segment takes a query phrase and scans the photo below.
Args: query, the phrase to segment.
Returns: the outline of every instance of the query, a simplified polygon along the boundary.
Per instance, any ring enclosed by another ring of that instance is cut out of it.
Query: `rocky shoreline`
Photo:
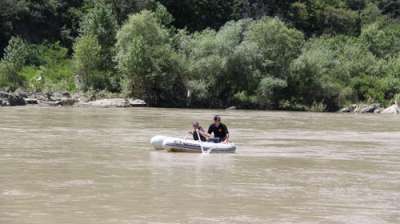
[[[359,113],[366,114],[364,113],[384,114],[400,114],[400,104],[396,102],[396,103],[389,107],[385,108],[383,107],[379,104],[354,104],[350,106],[343,108],[338,112],[343,113]]]
[[[147,106],[146,102],[140,99],[133,99],[118,97],[106,97],[100,94],[81,93],[59,92],[37,93],[27,92],[20,90],[13,92],[0,91],[0,106],[23,106],[27,105],[50,106],[61,106],[88,107],[111,108],[143,107]],[[381,114],[400,114],[400,103],[396,103],[389,107],[385,108],[378,104],[354,104],[337,111],[340,113],[360,113],[364,114],[368,113]],[[231,107],[226,110],[233,110],[238,109],[235,107]]]
[[[91,95],[80,93],[59,92],[45,93],[30,93],[22,91],[8,92],[4,91],[0,91],[0,106],[23,106],[27,105],[50,106],[64,106],[87,107],[99,107],[106,108],[115,107],[119,108],[136,107],[142,107],[147,106],[146,102],[142,100],[138,99],[116,98],[101,98],[95,95]]]

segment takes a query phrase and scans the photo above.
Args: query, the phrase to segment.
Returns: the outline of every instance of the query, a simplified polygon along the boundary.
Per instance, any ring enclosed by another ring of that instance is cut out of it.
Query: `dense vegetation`
[[[259,108],[297,110],[332,111],[349,104],[359,102],[376,102],[387,104],[400,95],[400,2],[395,0],[164,0],[2,0],[0,6],[0,87],[11,91],[22,88],[32,91],[104,91],[142,98],[153,106],[194,107],[224,107],[235,105],[245,108]]]

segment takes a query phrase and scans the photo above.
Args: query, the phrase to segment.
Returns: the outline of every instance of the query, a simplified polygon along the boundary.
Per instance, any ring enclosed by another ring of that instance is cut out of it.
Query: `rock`
[[[9,97],[9,102],[10,106],[22,106],[26,105],[24,98],[20,96],[17,96],[13,95],[10,99]]]
[[[0,91],[0,98],[8,98],[8,97],[10,94],[9,93],[4,91]]]
[[[226,108],[226,110],[236,110],[238,108],[236,106],[233,106]]]
[[[7,99],[4,99],[0,98],[0,106],[9,106],[9,103]]]
[[[100,100],[92,101],[86,103],[82,103],[78,104],[81,106],[85,106],[102,107],[106,108],[113,107],[128,107],[130,106],[130,102],[129,104],[128,100],[121,98],[116,98],[112,99],[104,99]]]
[[[375,115],[376,114],[380,114],[383,110],[383,108],[378,108],[374,110]]]
[[[400,112],[400,107],[396,104],[393,105],[387,108],[380,113],[384,114],[399,114]]]
[[[34,98],[24,98],[26,104],[38,104],[39,103],[38,99]]]
[[[129,99],[128,101],[130,106],[135,107],[145,107],[147,105],[145,101],[140,99]]]
[[[70,93],[65,91],[65,92],[62,93],[62,96],[66,98],[71,98],[71,94]]]
[[[48,99],[46,95],[42,93],[34,93],[30,94],[27,98],[33,99],[37,99],[39,102],[42,101],[47,101]]]
[[[374,111],[380,108],[380,105],[378,104],[370,104],[372,105],[368,105],[362,108],[361,107],[360,113],[374,113]]]
[[[352,106],[345,107],[339,110],[338,112],[343,113],[347,113],[354,112],[354,111],[356,107],[356,105],[350,105]]]
[[[23,97],[14,93],[9,93],[4,91],[0,91],[0,95],[1,105],[4,106],[21,106],[26,105],[26,104]]]
[[[351,107],[345,107],[341,109],[337,112],[344,113],[349,113],[353,111],[349,108]]]
[[[62,106],[61,101],[48,101],[46,102],[42,103],[49,106]]]
[[[361,105],[355,105],[355,108],[353,112],[358,113],[373,113],[375,110],[380,108],[380,104],[373,104],[369,105],[363,104],[359,104]]]
[[[72,98],[64,97],[59,101],[59,104],[62,106],[72,106],[79,101],[77,100]]]
[[[18,88],[15,92],[14,90],[15,95],[19,96],[23,98],[27,98],[28,97],[28,93],[22,89],[20,88]]]
[[[64,97],[63,93],[59,92],[53,92],[55,93],[51,93],[49,99],[53,101],[61,101],[62,97],[63,99]]]

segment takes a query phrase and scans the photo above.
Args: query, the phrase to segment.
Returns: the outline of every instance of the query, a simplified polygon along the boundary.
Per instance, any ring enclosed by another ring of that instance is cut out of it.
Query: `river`
[[[100,224],[159,223],[331,223],[370,224],[400,223],[400,116],[252,111],[226,111],[140,108],[121,109],[65,108],[18,107],[14,108],[0,108],[0,224]],[[153,150],[148,141],[154,135],[184,136],[193,120],[197,120],[206,127],[214,114],[220,114],[230,129],[232,139],[238,146],[237,154],[225,155],[176,154]]]

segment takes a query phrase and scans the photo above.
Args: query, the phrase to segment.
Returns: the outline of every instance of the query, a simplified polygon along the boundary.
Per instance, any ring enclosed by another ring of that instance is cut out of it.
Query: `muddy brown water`
[[[126,109],[58,108],[21,107],[17,108],[0,108],[0,224],[75,224],[182,223],[333,223],[370,224],[400,223],[400,116],[336,114],[248,111],[228,111],[137,108]],[[184,136],[192,120],[198,120],[206,127],[214,114],[220,114],[230,129],[233,141],[238,145],[238,153],[230,155],[174,154],[153,150],[148,141],[154,135]]]

